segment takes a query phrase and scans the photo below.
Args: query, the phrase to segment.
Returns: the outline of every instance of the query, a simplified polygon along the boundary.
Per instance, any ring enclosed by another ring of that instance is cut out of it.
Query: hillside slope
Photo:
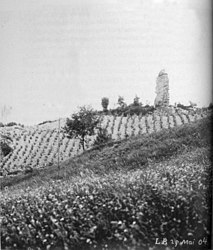
[[[2,247],[13,249],[20,249],[37,248],[54,250],[59,249],[91,250],[95,249],[124,250],[146,250],[195,249],[206,250],[211,248],[210,242],[212,183],[211,153],[212,125],[211,117],[192,123],[150,134],[146,134],[122,140],[100,147],[95,148],[62,163],[59,170],[56,165],[37,171],[23,180],[8,182],[9,186],[1,194],[2,219],[1,228]],[[166,245],[160,244],[164,238],[168,240]]]
[[[11,173],[15,173],[19,171],[24,171],[27,167],[36,168],[41,168],[55,163],[59,160],[61,162],[81,153],[83,152],[78,139],[68,139],[58,128],[58,121],[54,122],[32,127],[25,127],[27,128],[18,127],[0,128],[2,132],[8,134],[13,140],[13,152],[9,155],[1,160],[1,175],[5,175]],[[208,116],[209,112],[187,112],[180,109],[173,113],[160,113],[156,112],[145,116],[130,116],[126,117],[118,116],[101,116],[102,126],[107,128],[108,133],[112,135],[112,139],[117,140],[123,139],[130,136],[156,132],[164,128],[168,129],[177,126],[187,123],[193,122],[202,118]],[[86,146],[87,149],[91,148],[96,136],[91,136]],[[66,119],[61,119],[61,128],[65,125]]]
[[[24,185],[29,185],[25,182],[31,182],[31,178],[38,185],[42,185],[42,183],[53,179],[68,179],[81,173],[87,172],[88,169],[97,174],[108,173],[112,171],[119,170],[125,171],[133,169],[143,168],[148,166],[153,163],[161,162],[184,152],[193,151],[193,149],[202,148],[211,145],[211,117],[207,117],[192,123],[179,126],[169,129],[162,129],[157,132],[149,134],[144,134],[130,137],[130,138],[113,141],[107,144],[94,147],[86,151],[82,154],[61,162],[58,169],[58,164],[47,166],[41,169],[35,169],[32,173],[20,175],[12,177],[8,176],[3,178],[1,183],[2,187],[9,186],[24,182]],[[28,184],[31,186],[32,183]]]

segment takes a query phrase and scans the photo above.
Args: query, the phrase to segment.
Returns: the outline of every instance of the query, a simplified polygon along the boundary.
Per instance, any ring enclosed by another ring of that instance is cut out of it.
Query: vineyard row
[[[2,175],[19,170],[25,170],[28,165],[33,168],[37,168],[56,163],[58,160],[63,161],[78,154],[82,153],[82,149],[78,139],[68,139],[62,131],[57,128],[57,123],[55,123],[55,127],[48,128],[48,126],[32,127],[21,129],[15,128],[11,129],[11,128],[6,131],[13,140],[13,152],[1,160],[1,171]],[[156,132],[162,129],[167,129],[187,123],[193,122],[207,116],[209,112],[195,113],[193,114],[180,112],[176,112],[172,114],[159,114],[155,113],[144,116],[141,115],[137,116],[101,116],[101,123],[102,127],[107,129],[108,134],[110,134],[114,140],[118,140],[133,136]],[[91,148],[97,135],[87,137],[86,149]],[[61,125],[65,125],[65,119]]]

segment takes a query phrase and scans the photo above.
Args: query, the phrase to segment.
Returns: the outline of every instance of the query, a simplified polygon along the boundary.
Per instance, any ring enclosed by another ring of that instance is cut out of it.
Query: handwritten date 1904
[[[195,240],[196,239],[192,239],[188,240],[190,239],[178,240],[172,239],[168,240],[167,238],[163,238],[163,239],[156,238],[155,243],[157,245],[165,245],[165,246],[169,245],[173,245],[174,247],[186,245],[191,245],[191,246],[195,245],[199,245],[199,246],[203,245],[207,245],[207,239],[204,237],[203,239]]]

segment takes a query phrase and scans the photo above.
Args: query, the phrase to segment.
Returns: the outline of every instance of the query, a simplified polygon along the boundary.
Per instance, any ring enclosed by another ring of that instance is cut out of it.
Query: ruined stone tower
[[[165,71],[164,69],[159,72],[156,82],[156,93],[157,95],[154,102],[155,107],[168,107],[169,103],[169,80],[168,75]]]

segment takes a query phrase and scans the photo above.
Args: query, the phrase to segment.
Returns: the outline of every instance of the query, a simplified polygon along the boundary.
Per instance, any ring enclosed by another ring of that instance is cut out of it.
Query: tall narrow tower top
[[[168,75],[163,68],[159,73],[156,82],[156,93],[157,95],[154,102],[155,107],[167,107],[169,104],[169,80]]]

